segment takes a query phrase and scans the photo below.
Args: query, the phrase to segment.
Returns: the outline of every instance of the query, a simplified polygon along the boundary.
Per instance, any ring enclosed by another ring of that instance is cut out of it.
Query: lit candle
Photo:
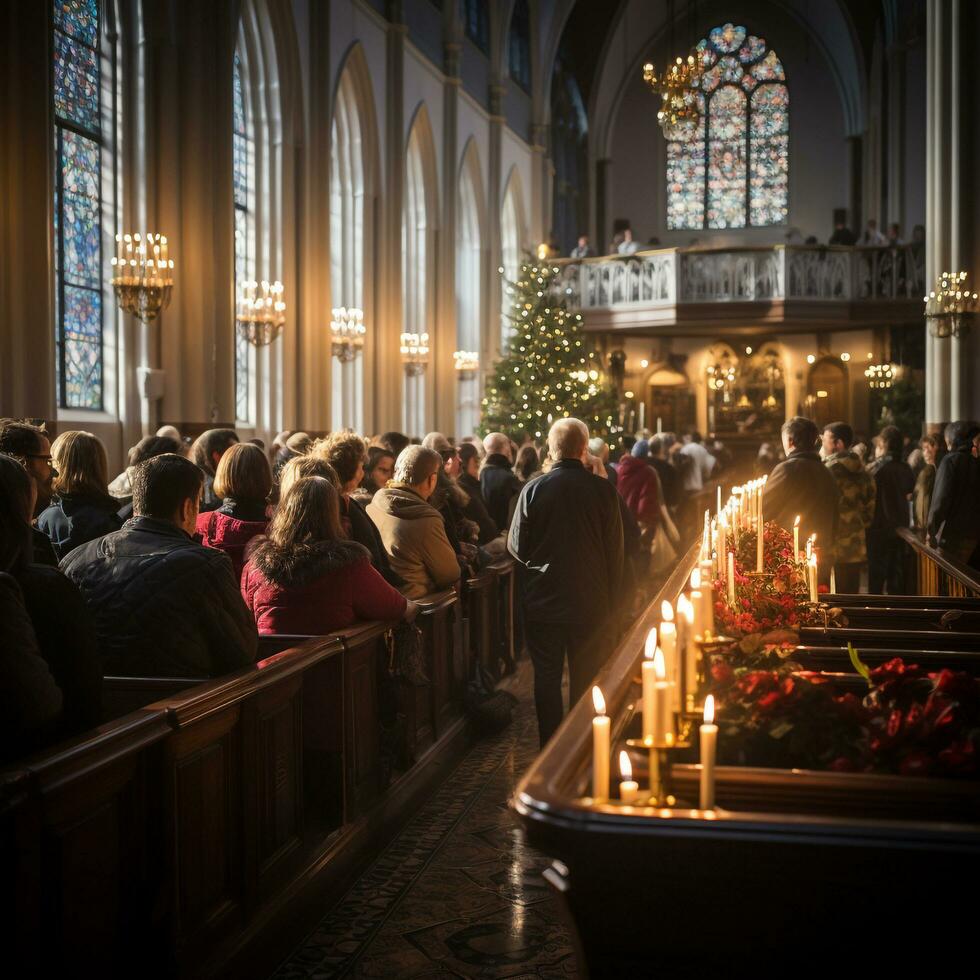
[[[808,572],[810,599],[811,602],[817,602],[818,597],[817,582],[817,558],[816,554],[811,554],[808,563]]]
[[[605,713],[605,701],[599,686],[593,686],[592,694],[596,715],[592,721],[593,739],[592,793],[595,800],[599,802],[608,800],[610,784],[610,740],[611,720]]]
[[[673,718],[670,703],[670,695],[669,684],[666,678],[666,667],[663,652],[659,647],[655,652],[654,663],[656,678],[654,704],[654,742],[663,745],[673,739]]]
[[[679,699],[680,695],[678,682],[679,672],[679,666],[677,640],[677,630],[674,620],[674,611],[670,601],[664,600],[661,607],[662,619],[660,627],[659,642],[665,661],[666,676],[674,688],[674,710],[680,710]]]
[[[722,508],[721,501],[722,491],[720,483],[717,488],[717,493],[716,514],[720,515]]]
[[[830,574],[830,594],[836,594],[837,591],[836,586],[835,567],[832,567]]]
[[[694,694],[694,680],[696,676],[696,659],[697,649],[693,639],[694,607],[686,594],[679,595],[677,606],[678,622],[678,640],[684,667],[683,684],[683,695]]]
[[[641,668],[642,690],[642,735],[645,740],[654,740],[654,708],[656,676],[654,658],[657,647],[657,628],[652,628],[649,632],[646,640],[643,663]]]
[[[794,561],[798,561],[800,552],[799,547],[799,535],[800,515],[797,515],[794,521],[793,534],[793,547]]]
[[[623,750],[620,753],[619,760],[621,780],[619,784],[619,794],[620,800],[624,803],[631,803],[635,801],[639,795],[639,787],[637,782],[632,779],[632,769],[630,760],[627,751]]]
[[[728,548],[727,532],[728,526],[727,514],[723,512],[719,521],[719,547],[718,551],[719,559],[719,575],[723,577],[726,573],[725,567]]]
[[[703,719],[704,723],[700,727],[700,757],[701,761],[700,776],[700,809],[705,810],[714,809],[715,787],[715,764],[718,730],[718,726],[714,724],[714,699],[712,695],[708,695],[705,700]]]
[[[736,596],[735,593],[734,552],[729,552],[727,557],[728,559],[727,581],[728,591],[728,598],[729,606],[734,609]]]
[[[701,593],[702,613],[702,627],[706,636],[714,631],[715,627],[714,620],[714,592],[713,583],[710,577],[702,577]]]
[[[764,536],[764,522],[762,517],[761,502],[760,498],[759,520],[757,526],[757,565],[756,570],[759,574],[763,572]]]

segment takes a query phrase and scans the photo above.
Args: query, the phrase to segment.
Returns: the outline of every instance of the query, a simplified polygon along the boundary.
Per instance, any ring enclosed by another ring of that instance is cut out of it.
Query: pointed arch
[[[377,121],[368,66],[362,45],[354,43],[343,61],[335,91],[331,125],[330,202],[330,276],[332,303],[334,307],[354,307],[363,311],[368,325],[373,321],[373,285],[367,277],[375,265],[375,243],[374,227],[379,175]],[[331,424],[333,428],[347,427],[363,432],[365,423],[364,379],[372,373],[365,365],[373,364],[373,343],[369,328],[362,353],[346,364],[332,358],[332,403]]]
[[[465,146],[460,164],[457,195],[456,268],[457,350],[477,353],[480,358],[480,368],[472,379],[460,380],[457,403],[457,435],[461,438],[473,432],[479,420],[479,401],[486,355],[483,283],[485,255],[484,243],[487,218],[482,174],[476,141],[472,136]]]
[[[501,287],[501,323],[500,346],[501,351],[507,350],[511,327],[509,298],[507,292],[507,283],[515,281],[520,265],[522,255],[527,238],[526,212],[524,206],[524,196],[520,171],[516,164],[511,168],[505,187],[501,217],[501,264],[503,268]]]
[[[427,108],[423,101],[417,108],[409,130],[405,155],[402,239],[403,333],[416,336],[421,344],[431,347],[430,329],[435,319],[437,260],[437,239],[439,220],[439,191],[434,138]],[[428,388],[425,375],[406,376],[403,394],[403,431],[413,436],[422,436],[428,430]]]

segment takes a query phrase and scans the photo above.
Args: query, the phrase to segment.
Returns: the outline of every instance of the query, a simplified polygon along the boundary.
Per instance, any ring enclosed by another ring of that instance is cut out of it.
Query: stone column
[[[0,416],[18,416],[52,420],[56,418],[54,319],[53,285],[47,273],[53,266],[52,214],[53,202],[50,175],[53,171],[51,64],[52,5],[48,3],[7,3],[0,19],[0,114],[7,136],[0,157],[0,318]]]
[[[481,380],[487,376],[501,351],[501,338],[502,278],[498,270],[502,266],[501,233],[502,135],[505,123],[504,106],[506,87],[498,82],[491,82],[489,92],[489,116],[487,184],[487,223],[484,261],[485,271],[485,310],[484,321],[487,326],[481,347]],[[481,384],[478,395],[481,400],[483,388]]]
[[[528,244],[534,247],[547,240],[551,230],[552,214],[552,195],[553,167],[547,155],[548,126],[542,123],[534,123],[531,128],[532,180],[529,225],[528,230],[531,240]]]

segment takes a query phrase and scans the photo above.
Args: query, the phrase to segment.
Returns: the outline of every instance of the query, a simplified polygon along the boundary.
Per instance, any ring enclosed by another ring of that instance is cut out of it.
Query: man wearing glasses
[[[53,495],[52,483],[57,473],[52,461],[50,442],[43,428],[24,421],[1,419],[0,424],[0,452],[10,456],[20,462],[34,481],[37,490],[34,517],[50,505]],[[49,539],[45,534],[33,527],[34,563],[57,566],[58,562]]]

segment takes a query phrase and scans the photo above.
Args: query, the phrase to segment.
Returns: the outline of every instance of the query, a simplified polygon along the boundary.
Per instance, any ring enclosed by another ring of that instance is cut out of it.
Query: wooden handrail
[[[970,595],[980,597],[980,579],[976,570],[959,561],[944,555],[925,541],[923,533],[909,528],[897,528],[897,534],[911,549],[918,560],[918,595],[934,594],[924,590],[933,582],[939,587],[954,588],[954,592],[939,593],[935,594]],[[927,566],[923,575],[923,565]]]

